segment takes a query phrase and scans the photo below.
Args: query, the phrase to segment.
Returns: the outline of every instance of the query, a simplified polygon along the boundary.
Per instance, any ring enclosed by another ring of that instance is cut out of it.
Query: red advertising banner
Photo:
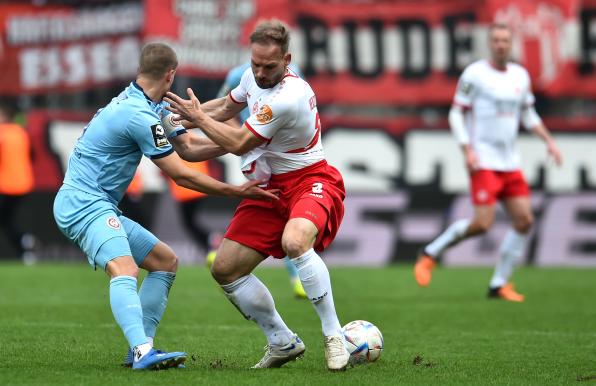
[[[123,2],[115,5],[89,8],[81,8],[62,6],[37,6],[29,4],[0,4],[0,90],[0,94],[36,94],[54,90],[63,91],[85,89],[134,76],[137,69],[138,54],[140,49],[140,32],[144,21],[142,6],[139,2]]]
[[[0,94],[34,94],[85,89],[133,77],[136,70],[138,52],[143,39],[169,41],[179,54],[181,74],[218,79],[222,79],[230,68],[249,59],[248,35],[260,18],[278,17],[293,27],[291,50],[293,57],[315,90],[321,104],[337,103],[358,105],[429,104],[445,104],[450,102],[457,77],[466,64],[487,55],[486,31],[491,21],[503,21],[511,25],[515,33],[513,56],[528,68],[536,91],[548,97],[594,98],[596,94],[596,0],[495,0],[395,1],[233,0],[147,0],[123,2],[107,6],[79,7],[5,3],[0,4]]]
[[[596,96],[596,77],[594,71],[596,44],[596,0],[515,0],[380,1],[343,1],[325,2],[310,0],[252,0],[221,2],[216,0],[196,2],[188,0],[167,1],[146,0],[147,22],[145,32],[147,39],[165,38],[177,45],[181,58],[180,73],[221,78],[232,66],[248,59],[247,36],[259,18],[277,17],[284,20],[294,28],[291,47],[293,57],[315,90],[320,103],[369,104],[416,104],[449,103],[459,74],[465,65],[481,57],[486,57],[488,52],[486,32],[491,21],[501,21],[510,24],[515,33],[513,56],[527,67],[533,79],[535,90],[551,97],[571,96],[589,98]],[[151,20],[166,21],[157,24]]]

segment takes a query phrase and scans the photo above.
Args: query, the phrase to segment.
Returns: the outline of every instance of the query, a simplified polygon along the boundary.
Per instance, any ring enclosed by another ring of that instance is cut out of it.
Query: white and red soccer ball
[[[350,363],[354,365],[373,362],[379,359],[383,350],[384,344],[383,337],[379,329],[373,324],[367,321],[361,320],[355,320],[345,325],[342,329],[345,339],[347,348],[350,353]]]

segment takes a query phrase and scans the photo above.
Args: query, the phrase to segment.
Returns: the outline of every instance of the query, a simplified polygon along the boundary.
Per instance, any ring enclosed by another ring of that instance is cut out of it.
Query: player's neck
[[[491,59],[489,62],[492,67],[499,71],[506,71],[507,69],[507,61]]]
[[[145,95],[154,102],[157,103],[161,102],[163,95],[163,88],[160,84],[147,79],[142,77],[137,77],[136,82],[142,89]]]

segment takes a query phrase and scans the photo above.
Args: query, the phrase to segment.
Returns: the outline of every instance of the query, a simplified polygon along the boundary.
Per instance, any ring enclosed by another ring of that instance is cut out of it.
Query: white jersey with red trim
[[[494,170],[507,171],[519,169],[519,156],[516,146],[516,142],[522,109],[533,105],[535,100],[531,90],[531,82],[527,70],[517,63],[508,63],[505,70],[496,69],[488,60],[481,60],[467,66],[459,80],[453,103],[467,109],[466,126],[470,135],[470,144],[478,156],[480,168]]]
[[[325,159],[320,136],[320,123],[316,103],[315,94],[307,82],[288,69],[282,80],[272,88],[262,89],[257,84],[250,68],[244,72],[239,85],[228,94],[235,103],[247,103],[251,113],[245,124],[252,133],[267,142],[240,157],[243,171],[248,178],[257,179],[265,179],[268,172],[275,174],[280,174],[300,169]]]

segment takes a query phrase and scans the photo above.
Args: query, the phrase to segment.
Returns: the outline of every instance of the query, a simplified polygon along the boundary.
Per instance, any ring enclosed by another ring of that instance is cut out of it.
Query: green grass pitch
[[[381,269],[337,268],[331,269],[336,305],[342,324],[359,318],[374,322],[384,334],[385,350],[377,363],[349,369],[343,373],[329,373],[325,368],[319,321],[309,301],[293,299],[286,272],[280,268],[257,269],[257,275],[271,288],[279,311],[290,327],[300,335],[307,345],[305,357],[280,369],[248,370],[260,359],[265,340],[257,326],[243,318],[225,298],[204,267],[182,267],[172,290],[168,309],[158,332],[156,347],[188,351],[187,369],[156,372],[134,372],[119,366],[126,351],[125,341],[111,314],[107,293],[108,278],[102,273],[93,271],[84,265],[43,265],[28,267],[4,263],[0,268],[0,385],[314,385],[489,385],[496,384],[529,385],[596,384],[596,269],[550,269],[522,268],[516,274],[517,288],[528,297],[523,305],[485,299],[486,286],[491,273],[489,269],[437,269],[430,287],[422,289],[415,286],[409,265]]]

